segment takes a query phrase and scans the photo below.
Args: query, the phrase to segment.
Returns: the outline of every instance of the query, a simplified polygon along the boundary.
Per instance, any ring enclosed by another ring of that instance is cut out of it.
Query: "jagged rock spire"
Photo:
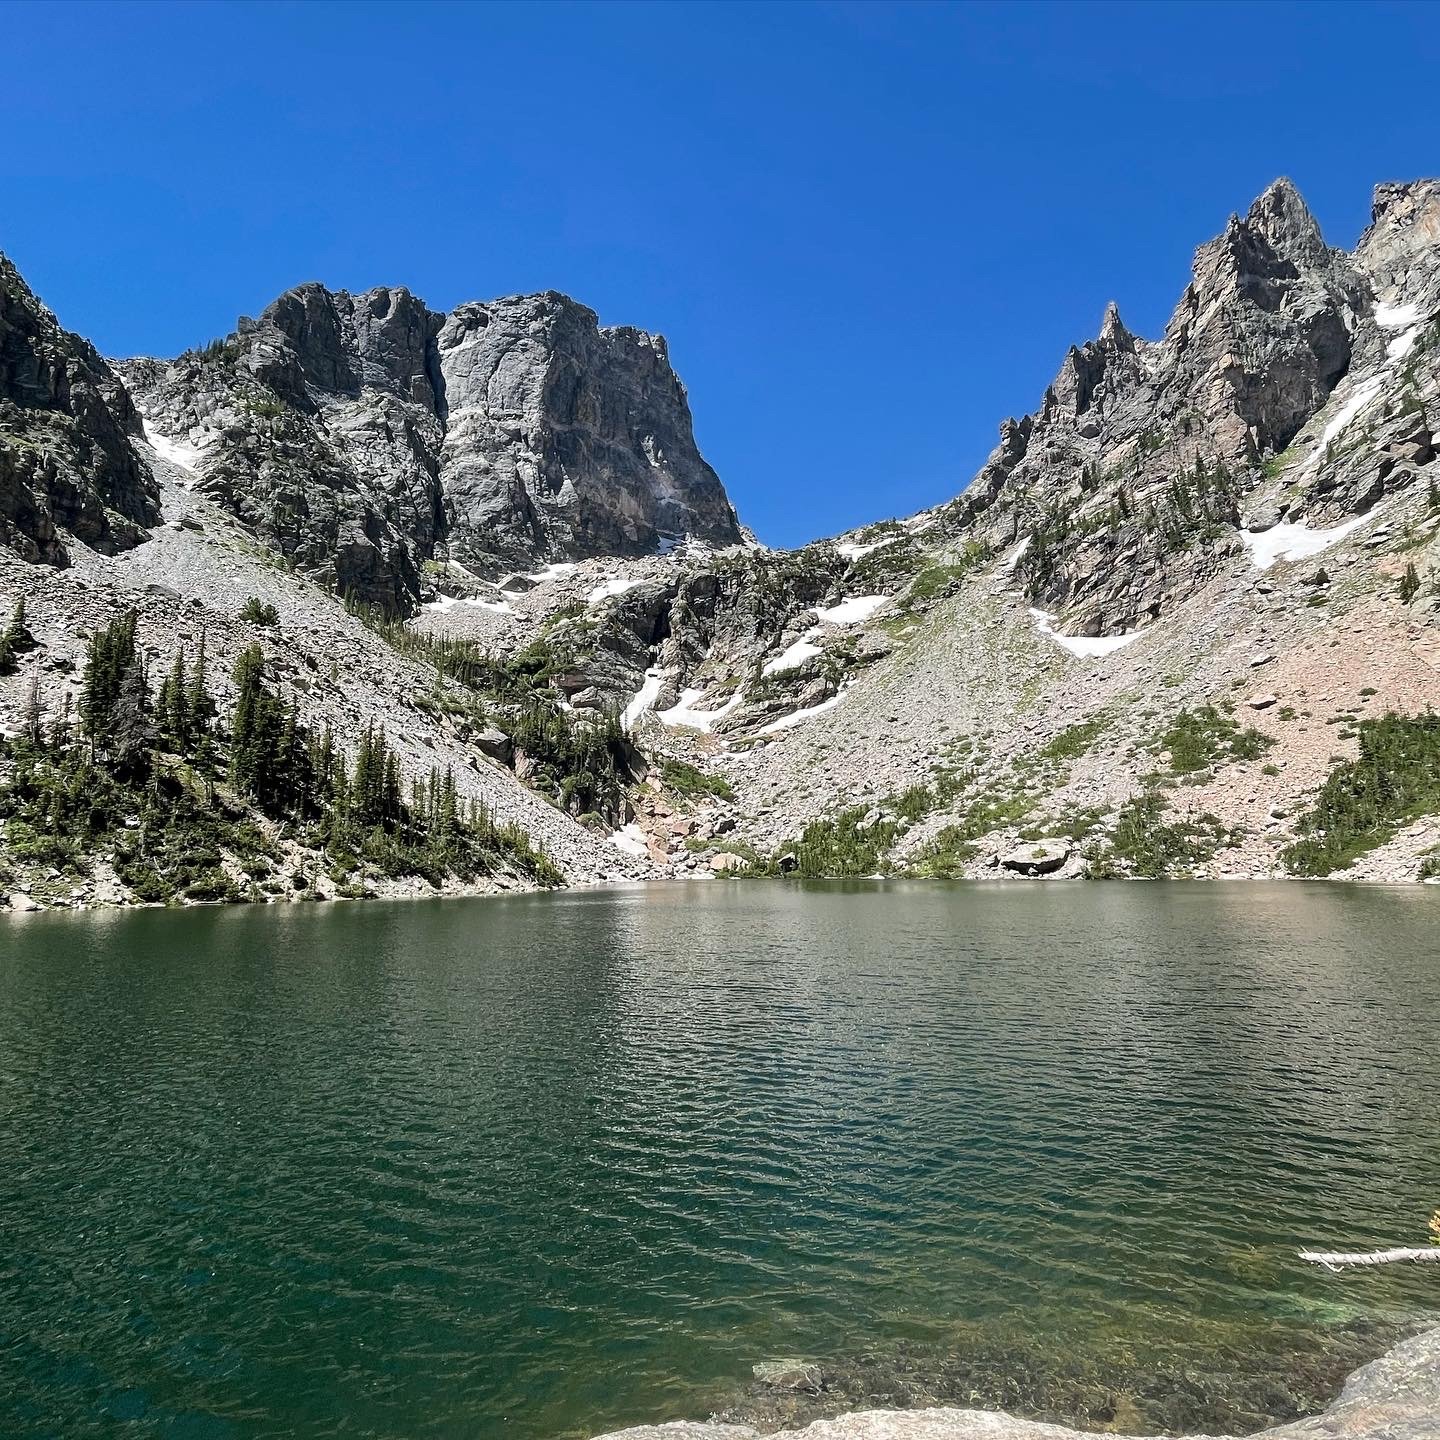
[[[1243,222],[1248,229],[1264,238],[1276,252],[1294,261],[1321,265],[1329,258],[1329,251],[1317,221],[1292,181],[1284,176],[1273,182],[1253,203]]]
[[[1122,321],[1116,302],[1112,299],[1106,306],[1099,336],[1102,345],[1108,345],[1113,348],[1130,350],[1134,348],[1135,338]]]

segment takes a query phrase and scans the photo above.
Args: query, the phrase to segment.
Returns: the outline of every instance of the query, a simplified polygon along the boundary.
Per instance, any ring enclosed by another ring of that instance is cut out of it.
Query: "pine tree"
[[[208,692],[208,680],[206,647],[207,641],[206,632],[202,630],[187,692],[188,732],[196,737],[210,734],[213,721],[217,714],[217,707]]]
[[[12,650],[17,655],[27,653],[35,648],[37,643],[26,622],[26,603],[23,595],[16,600],[11,619],[4,635]]]
[[[124,671],[118,695],[110,713],[107,735],[107,742],[117,775],[129,778],[138,778],[148,771],[151,746],[155,738],[149,715],[149,693],[143,662],[135,657]]]
[[[189,756],[191,735],[190,712],[184,651],[181,647],[176,653],[172,668],[162,684],[156,707],[160,729],[178,755]]]
[[[91,743],[93,754],[97,748],[104,748],[108,740],[113,711],[119,699],[126,675],[136,660],[135,640],[137,615],[132,611],[93,634],[89,642],[80,705],[80,722]]]
[[[44,711],[40,691],[39,675],[35,673],[32,677],[23,714],[23,732],[32,747],[38,749],[42,747],[44,739]]]
[[[1402,603],[1408,605],[1414,600],[1420,589],[1420,581],[1414,562],[1409,562],[1407,566],[1399,588],[1399,597]]]

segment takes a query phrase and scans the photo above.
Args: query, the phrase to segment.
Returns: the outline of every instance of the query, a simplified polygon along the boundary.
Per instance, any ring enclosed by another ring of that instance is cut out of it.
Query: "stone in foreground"
[[[1260,1432],[1258,1440],[1435,1440],[1440,1434],[1440,1328],[1409,1339],[1353,1374],[1339,1397],[1324,1413]],[[1000,1412],[938,1408],[908,1411],[865,1411],[816,1422],[793,1434],[794,1440],[1086,1440],[1085,1433],[1061,1426],[1018,1419]],[[760,1432],[750,1427],[682,1422],[617,1431],[599,1440],[758,1440]]]

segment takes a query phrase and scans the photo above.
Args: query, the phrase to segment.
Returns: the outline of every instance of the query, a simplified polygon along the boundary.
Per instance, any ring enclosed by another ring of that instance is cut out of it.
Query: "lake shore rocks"
[[[1258,1432],[1260,1440],[1433,1440],[1440,1431],[1440,1331],[1439,1327],[1407,1339],[1349,1376],[1339,1397],[1321,1413]],[[1083,1440],[1088,1433],[1060,1425],[1021,1419],[1001,1412],[931,1406],[923,1409],[858,1411],[821,1420],[789,1433],[797,1440]],[[754,1440],[771,1430],[724,1423],[676,1422],[628,1429],[603,1436],[597,1440]]]

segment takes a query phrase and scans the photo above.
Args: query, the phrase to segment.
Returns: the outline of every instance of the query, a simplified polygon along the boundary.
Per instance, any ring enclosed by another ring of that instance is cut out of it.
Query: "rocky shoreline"
[[[1440,1433],[1440,1327],[1409,1337],[1349,1376],[1339,1396],[1323,1412],[1257,1432],[1263,1440],[1434,1440]],[[1091,1432],[1017,1417],[1002,1412],[963,1408],[933,1407],[907,1410],[863,1410],[816,1421],[790,1433],[798,1440],[1081,1440]],[[774,1429],[721,1421],[681,1422],[636,1427],[600,1436],[596,1440],[755,1440]]]

